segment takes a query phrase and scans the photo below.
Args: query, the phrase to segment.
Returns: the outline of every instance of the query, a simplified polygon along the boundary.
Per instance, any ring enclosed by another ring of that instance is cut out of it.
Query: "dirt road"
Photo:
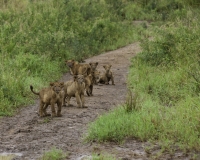
[[[108,52],[85,60],[88,62],[99,62],[97,69],[101,71],[103,69],[103,65],[108,63],[112,65],[112,70],[114,74],[115,85],[104,85],[100,86],[96,85],[94,87],[94,96],[85,98],[87,108],[81,109],[77,107],[74,97],[70,100],[74,106],[62,108],[62,117],[50,119],[46,118],[39,118],[36,113],[39,103],[37,99],[35,104],[24,108],[16,115],[12,117],[5,117],[0,120],[0,153],[18,153],[18,156],[14,159],[27,160],[34,160],[39,158],[45,152],[49,150],[53,147],[66,151],[70,154],[68,159],[77,160],[85,159],[93,153],[106,153],[115,155],[117,159],[148,159],[149,155],[145,151],[145,147],[148,143],[142,143],[135,140],[127,140],[124,144],[106,143],[102,144],[92,143],[86,144],[82,143],[82,137],[85,132],[86,134],[88,123],[93,121],[100,115],[110,110],[125,101],[125,97],[127,89],[126,82],[131,58],[140,51],[139,43],[134,43],[132,44],[117,50]],[[65,81],[71,79],[71,77],[68,72],[61,79],[61,81]],[[179,155],[174,157],[180,157]],[[171,156],[165,156],[166,158]]]

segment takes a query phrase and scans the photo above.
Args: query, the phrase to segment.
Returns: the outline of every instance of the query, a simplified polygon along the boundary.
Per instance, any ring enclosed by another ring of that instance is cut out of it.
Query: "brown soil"
[[[82,138],[87,131],[88,124],[96,119],[100,115],[110,110],[120,104],[124,103],[127,90],[126,82],[131,58],[140,51],[139,43],[134,43],[132,44],[117,50],[108,52],[85,60],[88,62],[99,62],[97,69],[103,71],[103,64],[112,64],[112,70],[114,74],[115,85],[95,85],[93,90],[94,96],[85,98],[87,108],[82,109],[78,108],[74,97],[71,99],[72,107],[68,107],[62,108],[62,117],[56,118],[39,118],[36,112],[40,103],[37,99],[34,105],[23,108],[13,117],[5,117],[0,120],[0,153],[19,153],[23,155],[18,156],[14,159],[27,160],[37,159],[53,147],[60,149],[69,153],[69,159],[73,160],[80,159],[86,159],[94,153],[100,154],[105,153],[112,154],[118,159],[122,159],[126,160],[133,159],[150,159],[154,158],[163,159],[187,159],[191,157],[191,155],[186,155],[177,151],[172,154],[168,153],[164,153],[159,157],[160,147],[156,145],[148,150],[149,142],[142,142],[132,139],[128,139],[122,144],[118,144],[111,142],[99,144],[94,142],[92,143],[83,143]],[[71,75],[67,73],[60,79],[65,81],[71,79]]]

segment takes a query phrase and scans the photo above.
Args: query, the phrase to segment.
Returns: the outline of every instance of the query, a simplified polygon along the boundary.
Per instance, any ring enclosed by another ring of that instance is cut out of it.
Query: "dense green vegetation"
[[[87,140],[108,141],[122,141],[128,137],[133,137],[144,141],[149,140],[161,142],[161,144],[169,149],[171,145],[176,145],[185,150],[200,150],[200,142],[199,138],[200,134],[200,100],[199,96],[200,88],[200,61],[199,63],[200,55],[199,51],[200,45],[200,41],[199,37],[200,33],[200,3],[194,0],[186,1],[173,0],[169,1],[167,0],[159,1],[154,0],[145,2],[140,9],[151,15],[147,16],[141,15],[145,19],[151,18],[155,23],[149,27],[144,33],[152,38],[141,38],[141,46],[143,51],[133,58],[128,81],[129,83],[130,92],[125,105],[109,113],[99,117],[95,122],[90,125]],[[141,19],[138,14],[138,19]]]
[[[126,104],[107,114],[99,117],[96,122],[91,124],[88,132],[87,140],[108,141],[122,141],[128,137],[133,137],[144,141],[149,140],[158,141],[167,146],[176,145],[183,149],[192,149],[199,150],[200,146],[200,142],[199,138],[200,134],[200,103],[199,99],[200,83],[199,40],[200,30],[200,17],[199,0],[126,0],[122,1],[118,0],[44,0],[0,0],[0,61],[0,71],[1,75],[0,80],[0,115],[11,115],[16,107],[32,103],[33,96],[30,92],[29,85],[32,84],[38,89],[52,81],[58,80],[67,69],[64,65],[64,60],[71,58],[78,60],[120,47],[139,39],[140,37],[141,45],[143,51],[133,58],[128,82],[130,91]],[[132,24],[132,20],[145,20],[152,23],[148,29],[145,24],[137,27]]]
[[[137,39],[137,35],[138,29],[133,28],[132,24],[129,19],[124,17],[125,10],[128,10],[129,1],[123,3],[119,1],[109,0],[92,0],[94,1],[86,0],[85,1],[79,0],[0,0],[0,61],[1,59],[0,68],[0,116],[5,115],[12,115],[16,107],[32,103],[33,95],[30,91],[29,86],[31,84],[36,87],[37,90],[44,86],[48,86],[49,82],[59,80],[62,74],[67,71],[67,67],[65,67],[64,60],[73,58],[79,60],[101,53],[104,51],[114,49],[132,42]]]

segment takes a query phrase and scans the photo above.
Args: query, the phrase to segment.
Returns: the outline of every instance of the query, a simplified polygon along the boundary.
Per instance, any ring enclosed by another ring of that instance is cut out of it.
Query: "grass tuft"
[[[51,150],[45,153],[44,154],[40,159],[41,160],[63,160],[67,158],[68,156],[68,154],[63,152],[62,150],[58,149],[57,150],[54,146]]]

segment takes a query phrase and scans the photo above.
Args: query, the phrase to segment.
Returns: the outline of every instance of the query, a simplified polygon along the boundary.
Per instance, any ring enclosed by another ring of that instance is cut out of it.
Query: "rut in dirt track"
[[[106,112],[116,106],[124,102],[127,89],[126,82],[131,58],[138,52],[140,51],[139,43],[134,43],[123,48],[86,59],[86,63],[93,62],[99,62],[97,69],[103,72],[103,64],[112,64],[111,70],[112,70],[114,74],[115,85],[95,85],[93,90],[94,96],[91,97],[85,96],[85,103],[88,108],[78,108],[74,97],[71,99],[71,103],[75,106],[62,108],[62,117],[54,118],[53,119],[39,118],[36,113],[39,105],[39,100],[36,100],[36,104],[21,109],[18,114],[12,117],[5,117],[0,120],[0,152],[22,153],[22,157],[18,159],[36,159],[42,155],[45,152],[54,147],[70,152],[70,159],[77,159],[83,155],[90,154],[92,150],[89,144],[83,144],[81,138],[87,130],[88,123],[94,121],[97,116]],[[61,78],[61,81],[65,81],[73,78],[68,73]]]

